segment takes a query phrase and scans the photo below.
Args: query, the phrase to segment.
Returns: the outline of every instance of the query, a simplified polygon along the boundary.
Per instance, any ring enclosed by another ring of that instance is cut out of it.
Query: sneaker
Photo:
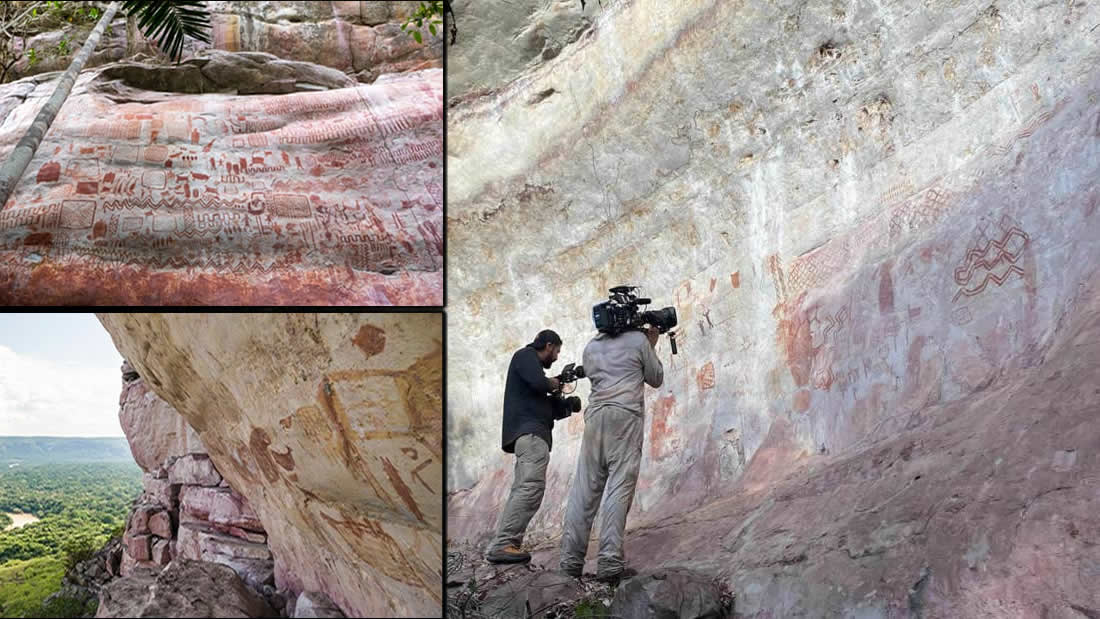
[[[608,574],[606,573],[597,575],[597,581],[608,584],[616,585],[623,580],[625,580],[637,575],[638,572],[634,569],[627,567],[618,572]]]
[[[525,563],[531,561],[531,554],[514,546],[510,546],[499,548],[492,551],[486,555],[486,559],[492,563]]]

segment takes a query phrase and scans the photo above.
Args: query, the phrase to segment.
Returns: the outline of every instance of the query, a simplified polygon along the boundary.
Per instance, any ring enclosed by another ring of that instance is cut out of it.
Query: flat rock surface
[[[149,78],[142,88],[174,86],[133,65],[110,65],[82,74],[7,205],[0,212],[0,302],[15,304],[209,304],[440,305],[442,301],[442,70],[432,69],[406,74],[373,85],[280,95],[187,95],[135,88],[119,76],[123,69]],[[0,107],[12,106],[0,125],[0,157],[6,158],[52,90],[52,82],[40,83],[27,95],[24,81],[0,87]],[[284,82],[272,68],[253,80]]]
[[[271,617],[277,615],[264,599],[245,585],[233,570],[225,566],[213,563],[176,559],[157,575],[148,573],[116,579],[100,590],[100,600],[96,617]]]

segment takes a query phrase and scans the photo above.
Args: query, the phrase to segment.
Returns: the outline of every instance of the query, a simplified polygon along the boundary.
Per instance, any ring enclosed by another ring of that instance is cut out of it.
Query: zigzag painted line
[[[952,299],[953,303],[957,301],[960,296],[964,295],[968,297],[974,296],[982,292],[990,280],[994,281],[1000,287],[1004,282],[1008,280],[1011,274],[1015,273],[1021,277],[1025,276],[1023,270],[1013,265],[1008,269],[1003,277],[999,277],[993,272],[989,272],[978,287],[968,290],[961,288]]]
[[[103,202],[102,207],[105,211],[118,210],[151,209],[155,210],[160,208],[173,209],[195,208],[210,209],[230,209],[237,210],[247,208],[247,200],[241,199],[231,201],[222,199],[205,197],[188,199],[175,197],[153,201],[149,196],[140,199],[108,200]]]
[[[983,266],[988,270],[1000,263],[1002,259],[1007,257],[1010,263],[1015,263],[1020,254],[1014,255],[1004,249],[1011,237],[1017,234],[1023,238],[1025,246],[1029,243],[1029,236],[1018,228],[1014,227],[1007,231],[1005,236],[1001,241],[991,240],[987,244],[984,249],[972,249],[968,251],[964,261],[964,266],[957,268],[954,273],[956,284],[965,285],[970,279],[976,266]],[[1001,254],[991,262],[987,262],[984,257],[992,246],[1000,250]],[[964,273],[966,278],[960,279],[960,273]]]

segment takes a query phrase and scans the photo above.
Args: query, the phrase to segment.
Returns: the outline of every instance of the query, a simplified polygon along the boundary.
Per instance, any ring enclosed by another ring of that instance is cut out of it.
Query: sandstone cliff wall
[[[1099,467],[1083,422],[1094,396],[1057,382],[1095,347],[1071,342],[1095,308],[1100,156],[1097,6],[1018,3],[635,2],[577,4],[492,6],[520,28],[541,23],[575,24],[582,29],[555,54],[534,54],[506,71],[481,72],[477,19],[469,20],[448,60],[464,81],[451,90],[448,126],[449,369],[448,376],[449,534],[457,541],[485,541],[510,485],[511,460],[498,449],[503,372],[510,354],[546,326],[564,334],[563,362],[577,360],[592,331],[589,308],[617,284],[641,284],[657,304],[678,307],[680,355],[660,343],[666,385],[649,393],[640,486],[630,520],[636,561],[707,563],[730,579],[747,615],[774,613],[920,612],[921,605],[976,613],[1064,611],[1100,603],[1077,579],[1096,565],[1097,519],[1087,514]],[[584,421],[577,415],[557,427],[544,505],[531,525],[529,541],[552,561]],[[1020,549],[1056,539],[1065,563],[1039,567]],[[1038,513],[1047,500],[1058,504],[1060,529]],[[809,487],[780,481],[812,471],[820,475]],[[858,576],[878,570],[890,574],[880,583]],[[1047,398],[1055,410],[1033,408]]]
[[[122,568],[123,575],[161,566],[178,557],[231,566],[246,583],[278,608],[282,597],[295,601],[301,592],[321,592],[349,616],[433,616],[441,613],[442,433],[442,327],[439,315],[103,315],[99,317],[133,367],[122,398],[128,438],[139,462],[153,459],[152,453],[175,452],[145,474],[146,491],[128,522]],[[178,435],[179,422],[169,419],[174,408],[188,428]]]
[[[442,70],[433,69],[392,76],[370,85],[359,85],[339,71],[260,54],[219,52],[168,67],[121,62],[82,74],[0,217],[0,303],[121,305],[244,304],[437,304],[442,300]],[[29,78],[0,88],[0,159],[10,153],[52,91],[55,83]],[[213,83],[237,92],[280,93],[249,96],[178,94],[163,91],[208,92]]]
[[[338,69],[365,83],[371,83],[381,74],[442,67],[442,39],[423,29],[423,45],[417,43],[400,27],[420,3],[411,1],[218,1],[205,3],[211,12],[211,44],[185,40],[185,57],[210,48],[227,51],[266,52],[290,60],[306,61]],[[24,47],[36,49],[36,61],[32,64],[27,56],[13,66],[15,78],[66,69],[92,25],[45,32],[28,38]],[[118,17],[111,25],[111,31],[102,41],[86,66],[90,68],[139,54],[156,57],[161,55],[143,36],[134,23]],[[57,45],[65,37],[73,53],[61,53]],[[22,40],[17,40],[17,49],[24,45]]]

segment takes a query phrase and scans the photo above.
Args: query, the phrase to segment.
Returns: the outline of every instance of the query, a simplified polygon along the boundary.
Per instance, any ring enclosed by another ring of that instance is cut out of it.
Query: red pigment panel
[[[427,70],[347,89],[279,95],[209,97],[152,93],[141,103],[116,103],[87,89],[75,92],[40,147],[36,176],[24,178],[0,216],[0,304],[80,304],[341,305],[441,305],[443,281],[442,144],[442,70]]]

